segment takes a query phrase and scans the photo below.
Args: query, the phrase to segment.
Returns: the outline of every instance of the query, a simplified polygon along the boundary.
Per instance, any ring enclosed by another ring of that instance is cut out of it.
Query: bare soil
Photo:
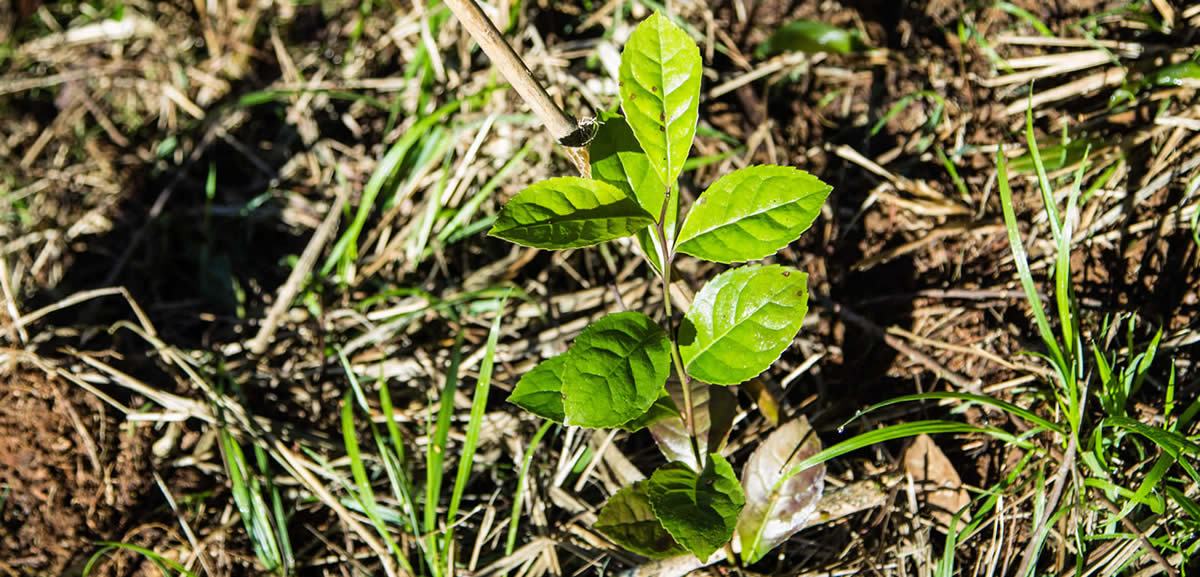
[[[152,465],[149,430],[124,427],[103,409],[96,398],[39,373],[24,371],[14,374],[0,391],[0,486],[5,494],[0,512],[0,569],[12,575],[62,575],[77,572],[93,551],[95,541],[115,539],[145,511],[147,494],[151,489]]]

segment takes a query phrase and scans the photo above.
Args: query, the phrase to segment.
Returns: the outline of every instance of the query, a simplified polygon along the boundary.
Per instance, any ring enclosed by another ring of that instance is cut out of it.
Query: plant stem
[[[578,147],[583,145],[587,134],[576,122],[556,105],[544,88],[535,78],[524,62],[474,0],[446,0],[446,4],[516,91],[545,125],[555,139],[565,146]]]
[[[677,343],[670,292],[670,278],[674,252],[668,243],[665,230],[665,222],[672,191],[668,185],[665,194],[663,204],[655,230],[662,253],[660,258],[662,287],[665,313],[666,313],[672,361],[682,389],[684,419],[698,469],[703,467],[703,460],[696,431],[690,381],[683,365]]]

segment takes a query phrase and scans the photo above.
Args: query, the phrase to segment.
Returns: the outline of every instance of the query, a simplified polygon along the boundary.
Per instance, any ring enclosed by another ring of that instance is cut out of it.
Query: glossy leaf
[[[706,560],[732,537],[738,517],[745,501],[742,488],[730,464],[718,454],[710,454],[708,465],[698,474],[683,463],[671,463],[655,471],[649,482],[648,493],[653,510],[665,529],[683,546],[701,560]]]
[[[489,234],[508,240],[519,245],[545,249],[562,249],[589,246],[630,235],[652,223],[654,219],[634,199],[615,187],[605,182],[575,177],[561,177],[538,182],[525,189],[506,204],[498,216]]]
[[[677,543],[655,516],[647,492],[649,481],[642,481],[621,489],[607,501],[598,514],[594,527],[615,543],[632,552],[654,559],[658,559],[685,554],[687,550]]]
[[[656,221],[663,217],[663,205],[666,188],[641,147],[624,117],[617,115],[609,115],[597,130],[589,149],[593,178],[609,183],[638,200],[641,205]],[[638,231],[636,235],[643,251],[656,270],[661,270],[662,250],[655,236],[652,225]],[[674,238],[678,214],[678,200],[677,187],[673,184],[674,192],[671,196],[671,202],[665,213],[664,231],[667,238]]]
[[[789,267],[773,266],[749,266],[728,270],[708,282],[697,294],[679,330],[680,352],[687,372],[694,378],[714,384],[731,385],[746,381],[765,371],[792,342],[802,326],[807,309],[807,275]]]
[[[832,188],[808,173],[791,167],[764,165],[744,168],[723,176],[701,195],[685,219],[677,243],[677,251],[715,262],[729,263],[760,259],[776,252],[795,240],[812,225]]]
[[[623,116],[611,115],[598,127],[589,147],[593,178],[610,184],[637,199],[644,209],[657,220],[661,212],[664,196],[665,187],[646,154],[641,148],[632,130]]]
[[[728,388],[716,386],[693,380],[691,384],[691,397],[697,437],[707,442],[699,448],[705,453],[719,453],[725,443],[733,423],[737,408],[736,398]],[[650,432],[660,450],[669,461],[680,461],[695,469],[700,469],[704,464],[697,464],[689,432],[682,415],[677,414],[672,418],[665,418],[650,426]],[[682,388],[676,384],[670,384],[667,388],[676,406],[683,406]]]
[[[623,50],[619,74],[622,108],[632,130],[662,183],[675,183],[688,156],[696,133],[702,63],[698,47],[688,35],[662,14],[655,12],[634,29]]]
[[[555,422],[562,423],[565,417],[563,408],[562,387],[562,374],[569,354],[562,354],[545,360],[523,376],[518,382],[509,396],[508,401],[532,413]]]
[[[670,369],[670,345],[665,331],[645,314],[634,312],[624,312],[609,315],[593,323],[579,335],[568,353],[570,357],[563,370],[563,392],[566,424],[594,428],[619,426],[647,412],[660,396]]]
[[[742,480],[747,504],[739,517],[737,531],[742,557],[748,564],[756,562],[805,526],[811,518],[822,495],[825,470],[823,465],[807,469],[784,482],[780,482],[791,466],[819,452],[822,447],[820,440],[812,431],[805,417],[787,423],[770,434],[752,454],[743,467]]]
[[[781,26],[763,43],[756,50],[756,56],[762,58],[785,52],[797,51],[807,53],[825,52],[843,54],[864,50],[868,47],[862,40],[858,31],[850,31],[822,22],[810,20],[799,20]]]

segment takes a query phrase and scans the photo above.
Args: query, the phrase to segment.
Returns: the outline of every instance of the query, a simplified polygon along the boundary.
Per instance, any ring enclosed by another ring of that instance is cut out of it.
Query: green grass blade
[[[1196,482],[1200,484],[1200,476],[1185,458],[1185,456],[1200,457],[1200,446],[1184,436],[1177,433],[1148,425],[1127,417],[1109,417],[1104,419],[1103,423],[1135,433],[1151,441],[1176,461]]]
[[[285,563],[272,521],[269,515],[271,510],[266,504],[258,481],[251,473],[241,446],[228,431],[223,428],[218,431],[220,447],[230,482],[234,504],[240,516],[256,556],[269,573],[283,568]]]
[[[534,454],[543,437],[554,423],[550,421],[545,421],[535,434],[530,443],[524,457],[517,481],[517,490],[513,503],[505,548],[505,555],[511,555],[515,546],[522,508],[528,471]]]
[[[1087,160],[1090,150],[1090,144],[1085,150],[1083,160],[1078,166],[1069,195],[1066,212],[1063,217],[1062,231],[1056,246],[1055,283],[1055,295],[1065,353],[1069,359],[1075,361],[1073,376],[1081,372],[1082,355],[1076,343],[1078,322],[1071,279],[1071,271],[1070,262],[1072,249],[1076,208],[1081,191],[1084,172],[1087,166]],[[1043,191],[1043,196],[1053,199],[1053,191]],[[1072,390],[1070,394],[1077,399],[1077,392]],[[1073,386],[1074,382],[1073,378],[1068,381]]]
[[[407,266],[411,268],[417,266],[425,253],[439,213],[442,210],[447,186],[450,179],[453,156],[445,153],[443,157],[442,174],[426,200],[425,213],[419,216],[419,224],[415,235],[410,237],[406,252]],[[447,136],[443,139],[447,146],[453,140]]]
[[[1028,11],[1007,1],[1001,1],[995,3],[995,7],[1007,13],[1017,17],[1023,20],[1032,26],[1039,34],[1048,38],[1055,38],[1054,34],[1048,26],[1038,18]]]
[[[490,198],[494,192],[524,160],[531,150],[532,143],[527,143],[511,158],[474,194],[461,206],[450,220],[441,227],[436,237],[439,243],[446,244],[449,239],[469,224],[483,202]]]
[[[954,577],[955,555],[955,551],[960,534],[958,527],[960,521],[960,517],[963,512],[955,512],[949,525],[941,557],[937,562],[934,568],[934,577]]]
[[[353,411],[353,403],[350,393],[344,397],[341,415],[341,424],[344,443],[350,463],[352,475],[357,489],[358,498],[368,512],[375,507],[374,492],[367,474],[358,442]]]
[[[873,411],[889,406],[901,403],[928,400],[953,399],[976,403],[992,407],[1022,418],[1027,421],[1048,430],[1061,433],[1064,429],[1058,424],[1053,422],[1017,405],[988,396],[969,393],[949,392],[932,392],[897,397],[872,405],[860,411],[852,418],[844,423],[842,427]]]
[[[1200,457],[1200,446],[1193,442],[1183,435],[1148,425],[1127,417],[1109,417],[1104,419],[1104,423],[1136,433],[1146,438],[1157,445],[1169,454],[1177,458],[1186,454]]]
[[[1200,504],[1187,497],[1185,493],[1176,488],[1168,485],[1166,488],[1167,495],[1189,516],[1196,521],[1200,521]]]
[[[352,393],[348,392],[344,397],[341,415],[341,423],[343,439],[355,485],[353,493],[362,510],[383,539],[388,549],[402,564],[407,565],[407,559],[402,555],[389,530],[385,519],[388,515],[381,511],[368,475],[358,441],[355,426]]]
[[[375,169],[364,188],[354,219],[335,244],[321,269],[321,274],[326,277],[337,265],[344,267],[357,259],[357,241],[374,207],[378,195],[386,183],[393,178],[410,151],[429,131],[462,106],[467,100],[461,99],[446,104],[420,120],[390,147]]]
[[[1028,107],[1025,112],[1026,118],[1025,136],[1031,157],[1036,171],[1039,188],[1051,228],[1053,238],[1056,244],[1061,242],[1062,233],[1052,186],[1049,181],[1034,132],[1032,110],[1033,112],[1033,86],[1031,82],[1030,87]]]
[[[1133,511],[1137,504],[1148,504],[1151,493],[1158,487],[1158,483],[1168,471],[1173,463],[1173,459],[1168,455],[1161,455],[1150,471],[1146,474],[1139,486],[1122,509],[1117,519],[1123,518]]]
[[[394,417],[394,409],[388,388],[381,371],[379,382],[379,395],[381,410],[385,418],[385,427],[388,434],[387,441],[372,428],[389,481],[392,485],[395,498],[400,504],[410,530],[415,534],[421,535],[417,506],[413,498],[413,488],[405,466],[406,453],[400,431]],[[428,566],[434,570],[441,565],[437,562],[436,547],[431,547],[427,538],[417,538],[418,543]],[[405,566],[409,573],[413,572],[405,559]]]
[[[379,410],[383,410],[384,420],[384,426],[388,432],[388,443],[384,443],[384,439],[376,434],[376,443],[379,447],[379,453],[386,458],[383,464],[388,465],[388,476],[394,486],[395,498],[404,506],[404,512],[408,513],[410,527],[415,531],[419,531],[421,526],[416,520],[416,504],[413,500],[413,483],[409,480],[408,471],[403,467],[407,457],[404,448],[404,442],[400,434],[400,426],[396,425],[396,416],[392,411],[391,394],[388,390],[388,386],[380,377],[379,382]]]
[[[443,475],[443,464],[448,442],[449,430],[454,409],[454,398],[459,376],[459,370],[461,363],[464,335],[461,329],[456,336],[449,365],[439,400],[439,409],[436,424],[426,454],[426,497],[424,515],[424,532],[429,533],[436,529],[437,510],[440,498]]]
[[[945,153],[940,145],[935,148],[936,155],[950,177],[958,192],[963,201],[968,205],[973,205],[971,196],[966,183],[960,175],[955,164]]]
[[[793,476],[807,469],[848,453],[882,442],[924,434],[965,433],[985,434],[1007,442],[1028,447],[1029,443],[1010,433],[997,428],[978,426],[959,422],[939,420],[925,420],[888,426],[862,434],[827,448],[807,458],[793,466],[776,484],[776,489]],[[1033,428],[1026,436],[1038,430]]]
[[[502,318],[507,297],[502,297],[500,301],[488,336],[472,401],[471,411],[464,442],[460,455],[456,476],[446,517],[447,526],[446,537],[443,546],[443,558],[447,565],[448,574],[454,574],[454,560],[448,554],[453,538],[453,529],[464,492],[469,481],[473,466],[475,454],[485,412],[494,367],[495,353],[499,338]]]
[[[998,188],[1011,250],[1020,281],[1036,321],[1039,332],[1045,344],[1050,350],[1054,363],[1061,368],[1064,364],[1064,357],[1045,313],[1042,302],[1033,280],[1024,246],[1018,229],[1003,149],[997,155]]]
[[[197,577],[177,562],[144,547],[126,543],[102,541],[96,544],[103,547],[92,555],[84,567],[81,574],[84,577],[88,577],[95,568],[96,564],[109,552],[117,550],[124,550],[139,554],[144,557],[157,567],[165,577],[173,577],[177,575],[183,577]]]

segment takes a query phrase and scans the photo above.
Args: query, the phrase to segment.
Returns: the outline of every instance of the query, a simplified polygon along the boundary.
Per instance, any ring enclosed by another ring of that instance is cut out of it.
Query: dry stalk
[[[528,67],[474,0],[447,0],[447,4],[460,22],[476,41],[495,66],[542,122],[554,138],[567,149],[567,154],[583,176],[590,176],[586,146],[592,134],[585,126],[581,126],[555,103],[542,85],[536,80]]]

